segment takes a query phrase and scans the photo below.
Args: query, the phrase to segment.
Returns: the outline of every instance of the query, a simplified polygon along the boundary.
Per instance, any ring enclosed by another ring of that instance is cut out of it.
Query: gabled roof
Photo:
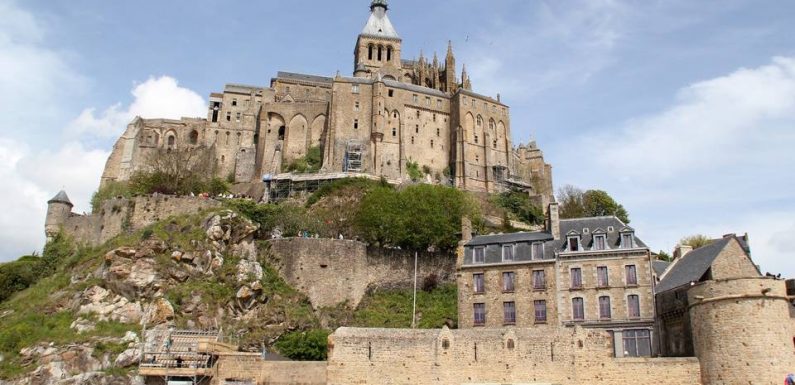
[[[387,16],[385,7],[377,6],[372,8],[373,9],[367,23],[363,29],[361,35],[395,39],[401,39]]]
[[[593,237],[595,230],[597,234],[606,234],[607,240],[607,246],[611,249],[615,249],[621,246],[621,242],[620,233],[626,229],[629,231],[634,231],[615,216],[601,216],[599,217],[592,217],[565,219],[560,220],[560,233],[564,236],[554,242],[554,250],[558,252],[565,251],[567,246],[567,236],[580,236],[583,247],[590,248],[593,244]],[[635,247],[646,248],[648,246],[635,235],[634,240]],[[604,232],[597,232],[602,229]]]
[[[71,202],[66,193],[64,190],[61,190],[51,199],[47,202],[48,204],[53,203],[62,203],[67,204],[71,206],[73,206],[72,202]]]
[[[495,244],[500,244],[522,242],[528,242],[552,240],[552,234],[545,232],[519,232],[515,233],[511,233],[490,235],[483,235],[474,237],[466,246],[477,246]]]
[[[653,260],[652,265],[653,269],[657,277],[661,277],[665,270],[669,267],[671,263],[666,261],[658,260]]]
[[[660,293],[686,285],[692,282],[698,282],[711,266],[715,259],[734,237],[728,237],[715,241],[708,245],[701,247],[690,252],[673,264],[666,273],[657,287],[656,292]]]

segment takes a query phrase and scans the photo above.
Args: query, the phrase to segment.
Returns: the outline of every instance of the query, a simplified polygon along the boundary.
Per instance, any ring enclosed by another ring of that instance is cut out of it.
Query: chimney
[[[693,250],[692,246],[686,245],[682,245],[680,244],[675,247],[673,254],[673,259],[674,261],[684,256]]]
[[[548,207],[547,230],[552,235],[555,240],[560,239],[560,228],[559,207],[557,202],[551,202]]]
[[[463,216],[461,220],[461,231],[462,233],[461,238],[462,244],[465,244],[472,240],[472,225],[471,221],[467,216]]]

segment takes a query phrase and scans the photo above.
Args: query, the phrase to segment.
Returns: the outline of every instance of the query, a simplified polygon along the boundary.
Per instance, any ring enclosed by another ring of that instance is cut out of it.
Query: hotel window
[[[531,259],[534,260],[538,260],[543,259],[544,255],[544,246],[543,242],[536,242],[532,244],[531,249]]]
[[[536,290],[542,290],[546,288],[545,275],[545,271],[543,270],[534,270],[533,273],[533,289]]]
[[[572,237],[568,237],[568,250],[571,251],[579,251],[579,248],[580,240],[579,236],[570,236]]]
[[[503,245],[502,248],[502,260],[505,261],[513,261],[514,259],[513,253],[514,249],[514,245]]]
[[[605,250],[606,248],[606,237],[603,233],[598,235],[594,235],[594,250]]]
[[[516,320],[516,313],[515,302],[503,302],[504,314],[504,324],[511,325],[515,324]]]
[[[635,357],[647,357],[651,356],[651,345],[650,330],[624,330],[623,333],[624,356]]]
[[[503,272],[502,277],[503,288],[503,292],[514,292],[515,288],[515,272]]]
[[[479,326],[485,325],[486,319],[485,303],[477,303],[473,304],[474,316],[474,325]]]
[[[608,271],[608,267],[604,266],[600,266],[598,267],[597,268],[597,287],[607,287],[609,284],[608,276],[609,277]]]
[[[583,298],[576,297],[572,299],[572,316],[573,320],[577,320],[579,321],[585,319],[584,312],[584,302]]]
[[[534,317],[536,323],[545,323],[547,320],[547,315],[546,300],[535,300],[534,303]]]
[[[571,288],[577,289],[583,287],[582,280],[582,273],[581,268],[573,268],[570,270],[571,280]]]
[[[632,248],[634,245],[634,238],[632,233],[631,232],[621,233],[621,247],[624,248]]]
[[[633,286],[638,284],[637,276],[636,267],[635,265],[627,265],[626,267],[625,265],[626,275],[626,281],[627,285]]]
[[[473,274],[473,287],[474,293],[480,294],[485,292],[484,275],[483,273],[477,273]]]
[[[600,319],[611,319],[611,310],[610,297],[606,296],[600,296],[599,299],[599,315]]]
[[[485,261],[485,248],[483,247],[479,247],[474,249],[473,256],[473,262],[476,263],[484,263]]]
[[[229,121],[231,121],[231,112],[227,112],[226,116],[226,120]]]
[[[360,90],[359,85],[355,84],[351,86],[352,93],[357,94],[361,91]],[[289,89],[288,87],[288,91],[289,93]]]
[[[631,319],[635,319],[640,318],[640,312],[639,295],[629,295],[627,299],[628,313],[628,317]]]

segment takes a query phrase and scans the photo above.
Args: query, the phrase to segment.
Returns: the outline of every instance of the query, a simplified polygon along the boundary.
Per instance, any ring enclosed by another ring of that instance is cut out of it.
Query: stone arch
[[[286,145],[284,146],[285,150],[284,155],[286,160],[293,160],[301,157],[306,154],[306,145],[308,130],[309,129],[307,119],[301,114],[297,114],[292,118],[287,126],[287,130],[285,139]]]
[[[310,147],[320,146],[321,139],[325,128],[327,119],[325,115],[321,114],[316,117],[313,121],[311,127]]]
[[[198,143],[199,135],[198,131],[194,129],[194,130],[191,131],[189,135],[189,143],[192,145],[197,145]]]
[[[172,149],[176,149],[177,147],[177,133],[173,130],[168,130],[165,135],[166,139],[165,142],[166,148],[170,150]]]
[[[477,115],[475,125],[473,142],[477,144],[481,144],[485,142],[484,133],[484,124],[483,119],[481,115]]]
[[[394,76],[390,75],[385,75],[381,78],[384,80],[388,80],[397,81],[397,80]]]
[[[279,114],[272,112],[268,114],[268,133],[278,135],[276,140],[283,140],[285,135],[286,129],[285,119]]]
[[[508,145],[508,137],[506,127],[502,121],[497,122],[497,138],[498,148],[502,150],[507,151]]]
[[[463,125],[466,138],[466,141],[474,143],[475,128],[474,123],[474,116],[468,112],[464,118]]]
[[[403,76],[403,82],[408,83],[413,83],[413,78],[411,74],[407,72]]]

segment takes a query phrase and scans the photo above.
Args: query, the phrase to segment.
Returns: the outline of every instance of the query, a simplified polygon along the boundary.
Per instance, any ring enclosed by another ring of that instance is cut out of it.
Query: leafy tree
[[[496,198],[496,203],[501,207],[511,212],[520,220],[526,223],[533,224],[541,224],[544,220],[544,212],[532,202],[530,196],[526,193],[518,191],[509,191],[499,194]]]
[[[657,254],[657,259],[662,261],[671,262],[672,262],[673,258],[670,254],[662,250],[660,250]]]
[[[327,359],[328,341],[329,331],[321,329],[314,329],[309,331],[299,332],[292,332],[284,335],[274,344],[281,354],[293,360],[302,361],[323,361]]]
[[[706,246],[712,243],[712,239],[705,235],[701,234],[695,234],[682,238],[679,243],[681,245],[686,245],[696,249],[701,247]]]
[[[185,195],[192,193],[201,193],[206,192],[214,195],[227,192],[228,188],[226,181],[211,176],[215,174],[215,160],[211,152],[203,146],[194,148],[159,150],[150,154],[147,161],[148,168],[137,172],[129,180],[129,190],[134,195],[146,195],[154,193]]]
[[[623,222],[627,224],[630,222],[627,211],[622,205],[618,203],[606,192],[602,190],[588,190],[584,192],[580,189],[570,185],[560,188],[558,195],[558,200],[560,203],[560,214],[561,218],[573,218],[614,215]]]
[[[423,174],[417,162],[413,162],[409,161],[408,163],[407,161],[407,172],[409,177],[412,181],[417,182],[421,180],[423,176]]]

